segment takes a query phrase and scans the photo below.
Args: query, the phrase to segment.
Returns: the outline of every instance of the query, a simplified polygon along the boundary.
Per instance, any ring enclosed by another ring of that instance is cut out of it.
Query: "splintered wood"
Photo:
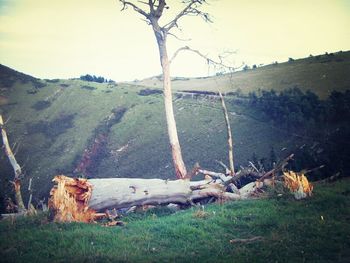
[[[307,197],[312,195],[313,187],[311,183],[309,183],[309,182],[304,174],[291,171],[286,171],[288,172],[283,172],[284,178],[284,183],[287,188],[293,193],[295,198],[299,200]]]
[[[49,207],[55,211],[55,221],[64,222],[91,222],[95,220],[98,215],[96,212],[88,207],[88,203],[90,199],[92,191],[92,187],[90,183],[88,183],[87,179],[77,178],[71,178],[61,175],[54,177],[53,181],[58,185],[54,186],[50,192],[51,197],[49,201]]]

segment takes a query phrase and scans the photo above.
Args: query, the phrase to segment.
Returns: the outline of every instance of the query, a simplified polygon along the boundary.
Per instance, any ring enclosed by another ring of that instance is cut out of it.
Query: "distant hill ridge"
[[[20,81],[21,83],[25,83],[30,81],[34,81],[39,80],[36,78],[31,76],[15,70],[11,68],[4,65],[0,64],[0,87],[3,88],[10,88],[16,81]]]
[[[216,76],[211,76],[194,78],[176,77],[172,77],[172,86],[174,91],[185,91],[187,90],[217,92],[219,90],[223,92],[239,92],[243,94],[260,90],[272,90],[280,91],[296,87],[303,91],[311,90],[322,99],[327,98],[333,90],[342,92],[350,88],[350,51],[341,51],[334,53],[327,53],[320,55],[310,56],[306,58],[292,60],[282,63],[276,63],[260,67],[235,72],[231,74],[224,74]],[[15,80],[24,83],[28,81],[36,81],[38,79],[0,64],[0,87],[11,87]],[[130,84],[142,86],[154,89],[158,89],[162,88],[162,84],[161,75],[126,83]]]
[[[193,90],[217,92],[219,89],[223,92],[241,92],[244,94],[261,89],[264,90],[269,90],[273,89],[279,91],[296,87],[303,91],[311,90],[321,98],[327,98],[333,90],[344,91],[350,88],[350,51],[343,52],[341,51],[336,53],[328,53],[295,60],[291,59],[290,61],[282,63],[276,63],[252,69],[238,71],[231,74],[226,74],[215,76],[195,78],[189,78],[177,77],[173,78],[172,86],[175,91]],[[132,82],[135,84],[146,86],[150,88],[162,88],[161,76],[156,76],[139,81]]]

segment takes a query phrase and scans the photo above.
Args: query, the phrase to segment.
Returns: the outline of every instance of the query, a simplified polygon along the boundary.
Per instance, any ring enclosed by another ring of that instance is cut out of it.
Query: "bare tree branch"
[[[163,11],[166,6],[165,0],[158,0],[158,4],[157,8],[152,14],[152,16],[156,18],[157,20],[162,16],[163,12]]]
[[[233,177],[229,176],[224,175],[226,174],[220,173],[219,173],[203,169],[199,169],[198,172],[205,175],[210,175],[208,176],[214,177],[223,181],[224,182],[225,182],[231,179]]]
[[[183,46],[185,47],[182,47],[176,50],[172,57],[169,61],[169,63],[170,65],[173,61],[181,51],[188,50],[192,50],[187,46]]]
[[[228,69],[231,71],[237,69],[224,63],[222,57],[219,56],[219,61],[216,61],[210,58],[199,51],[191,48],[187,46],[184,46],[175,51],[174,55],[172,57],[169,62],[172,63],[179,53],[183,51],[190,51],[198,55],[207,61],[207,63],[212,65]]]
[[[295,154],[292,154],[290,155],[279,163],[280,164],[277,164],[275,168],[274,168],[268,172],[267,172],[256,181],[262,182],[265,178],[270,176],[277,172],[277,171],[282,170],[282,172],[284,168],[288,163],[289,161],[293,159],[294,155]]]
[[[199,16],[203,18],[207,22],[212,22],[208,13],[203,12],[198,8],[203,4],[208,2],[205,0],[183,0],[182,3],[186,5],[184,9],[172,20],[163,27],[158,24],[158,21],[162,15],[164,10],[168,8],[166,4],[165,0],[154,0],[142,1],[140,0],[136,2],[149,6],[149,13],[142,9],[131,1],[119,0],[123,6],[122,11],[130,7],[140,14],[145,17],[144,21],[148,24],[153,26],[156,31],[164,36],[168,34],[182,41],[189,41],[186,39],[182,39],[176,35],[168,32],[174,27],[179,28],[177,23],[181,17],[186,16]]]
[[[263,237],[259,236],[257,236],[255,237],[243,239],[238,238],[234,239],[232,239],[229,241],[231,244],[238,243],[248,243],[258,241],[262,241],[263,239]]]
[[[178,37],[177,35],[169,32],[167,34],[172,36],[181,41],[189,41],[193,40],[189,38],[190,39],[186,39]]]
[[[184,16],[199,16],[206,22],[212,22],[212,21],[209,14],[202,11],[198,9],[202,4],[207,3],[206,0],[188,0],[182,2],[188,5],[187,6],[175,16],[175,18],[162,27],[167,32],[168,32],[174,27],[178,27],[178,21]]]
[[[230,171],[228,167],[221,161],[216,160],[216,162],[222,166],[225,170],[225,174],[228,175],[226,174],[230,174]]]
[[[258,173],[259,173],[259,171],[254,164],[250,161],[249,162],[250,166]]]
[[[150,8],[150,13],[154,12],[154,5],[156,0],[149,0],[148,3],[145,4],[148,4]],[[142,2],[144,3],[146,2]]]
[[[143,10],[137,6],[133,3],[128,1],[122,0],[118,0],[122,3],[123,7],[121,10],[121,11],[126,10],[128,6],[132,7],[135,11],[139,13],[148,19],[149,19],[150,14],[146,13],[147,12]]]

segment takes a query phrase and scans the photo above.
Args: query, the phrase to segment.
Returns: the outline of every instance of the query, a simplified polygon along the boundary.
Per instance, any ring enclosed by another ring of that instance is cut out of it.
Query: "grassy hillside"
[[[213,204],[203,208],[195,207],[184,211],[174,212],[164,208],[131,215],[121,219],[128,224],[121,227],[104,227],[100,225],[48,223],[46,215],[29,218],[0,222],[0,250],[1,262],[350,262],[350,197],[350,181],[346,179],[332,184],[316,184],[314,196],[308,200],[296,201],[286,193],[273,199],[242,201],[221,204]],[[261,237],[259,241],[244,243],[230,241],[239,238],[244,238]]]
[[[244,94],[260,89],[281,91],[290,88],[297,87],[303,91],[311,90],[317,94],[320,98],[326,98],[332,90],[343,91],[350,88],[350,80],[348,72],[350,72],[350,51],[330,54],[325,54],[278,64],[274,64],[248,70],[235,72],[233,74],[202,78],[174,78],[173,85],[174,90],[182,91],[183,90],[195,90],[216,91],[219,89],[223,92],[230,92],[239,90]],[[152,78],[143,80],[135,83],[139,85],[144,85],[153,88],[159,88],[162,84],[159,78],[154,77]]]
[[[40,80],[1,66],[0,71],[0,111],[7,121],[6,128],[18,161],[24,168],[23,188],[27,187],[30,178],[33,178],[34,203],[47,196],[54,176],[61,173],[72,176],[109,177],[174,178],[166,130],[163,101],[161,90],[145,90],[145,86],[123,83],[97,83],[78,80]],[[315,136],[315,132],[301,127],[297,131],[278,126],[271,120],[249,105],[240,102],[240,98],[230,96],[226,98],[233,132],[236,167],[247,164],[248,160],[264,158],[268,164],[272,147],[278,159],[284,157],[300,148],[305,149],[312,148],[316,154],[324,152],[319,135]],[[219,101],[208,97],[174,96],[174,106],[180,140],[186,165],[190,169],[198,161],[203,168],[215,170],[221,169],[215,161],[220,160],[227,163],[227,148],[225,122]],[[281,76],[289,81],[291,86],[299,85],[301,80],[311,82],[315,92],[322,93],[322,87],[316,87],[320,82],[313,78],[301,77],[301,72],[316,71],[306,76],[326,75],[334,89],[342,90],[348,87],[349,77],[343,73],[349,65],[350,51],[338,54],[304,59],[285,64],[268,66],[253,70],[235,73],[236,79],[240,76],[253,83],[258,79],[265,82],[264,87],[270,87],[270,81],[282,89],[289,86],[281,83]],[[5,155],[0,154],[1,175],[0,190],[2,200],[11,195],[9,182],[13,177],[13,171]],[[228,78],[221,76],[214,79],[201,79],[197,81],[206,81],[207,86],[196,86],[192,80],[185,81],[188,85],[180,89],[200,89],[209,90],[219,87],[230,90],[215,80]],[[341,129],[337,126],[327,126],[327,134]],[[331,173],[336,173],[338,168],[330,167]],[[178,80],[173,82],[176,89],[178,84],[182,80]],[[244,82],[234,81],[239,86]],[[215,88],[211,86],[212,81],[216,83]],[[255,89],[259,86],[250,86]]]
[[[73,174],[83,157],[85,149],[89,149],[113,112],[123,108],[125,112],[119,121],[111,124],[108,130],[104,132],[106,142],[99,153],[99,160],[95,160],[94,167],[89,167],[93,177],[115,177],[174,178],[167,137],[162,95],[158,94],[142,96],[137,93],[143,88],[138,86],[93,83],[76,80],[61,80],[57,81],[40,81],[40,88],[36,88],[31,81],[25,84],[17,83],[3,93],[8,98],[8,103],[2,106],[1,110],[6,119],[10,118],[6,126],[11,142],[16,143],[17,159],[25,167],[24,186],[32,176],[36,197],[41,198],[47,195],[53,176],[60,173]],[[174,101],[176,118],[185,161],[189,168],[198,162],[204,167],[218,169],[215,160],[227,160],[226,130],[221,107],[217,100],[211,101],[205,99],[191,100],[179,98]],[[294,147],[302,144],[302,140],[294,140],[287,132],[244,114],[244,107],[230,105],[230,117],[234,130],[236,159],[238,163],[245,164],[254,152],[260,156],[267,155],[272,144],[277,150],[287,147]],[[12,171],[5,155],[1,155],[1,163],[2,171],[5,175],[2,180],[6,180],[12,177]],[[1,183],[2,194],[9,186]],[[75,176],[82,175],[76,172]]]

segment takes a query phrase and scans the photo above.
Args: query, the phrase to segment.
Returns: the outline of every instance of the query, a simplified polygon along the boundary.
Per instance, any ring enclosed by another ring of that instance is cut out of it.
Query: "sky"
[[[71,78],[86,74],[94,74],[118,81],[135,80],[161,74],[157,45],[152,29],[143,21],[141,16],[130,8],[123,11],[118,0],[0,0],[0,63],[39,78]],[[270,64],[275,61],[284,62],[290,57],[295,59],[330,52],[350,50],[350,0],[211,0],[202,9],[210,14],[214,23],[206,23],[198,17],[185,17],[179,24],[182,30],[175,30],[176,35],[190,41],[180,41],[172,36],[168,37],[168,52],[170,57],[179,47],[187,45],[213,58],[227,51],[234,52],[227,60],[230,65],[238,67],[244,62],[249,65]],[[196,77],[215,74],[215,69],[209,68],[204,60],[194,54],[182,52],[170,67],[172,76]],[[160,24],[168,22],[183,6],[180,0],[167,0],[169,8],[165,12]],[[134,1],[142,8],[144,4]]]

